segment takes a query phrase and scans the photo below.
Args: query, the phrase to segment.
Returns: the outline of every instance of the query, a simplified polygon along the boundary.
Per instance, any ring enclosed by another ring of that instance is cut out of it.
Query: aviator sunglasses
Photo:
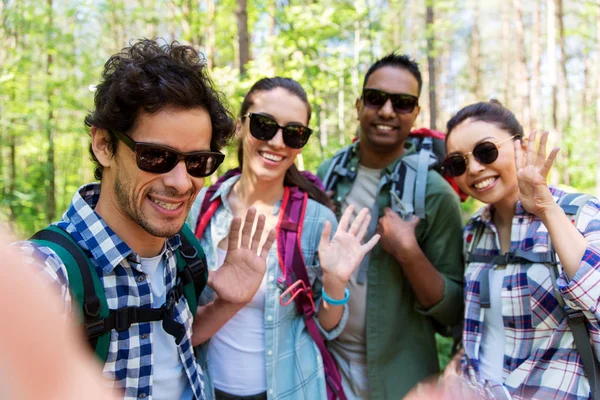
[[[263,141],[271,140],[280,128],[282,131],[282,135],[285,145],[291,148],[298,149],[302,148],[307,142],[312,133],[311,129],[300,124],[294,123],[287,124],[286,126],[281,126],[272,118],[266,115],[255,113],[248,113],[241,118],[249,117],[249,124],[250,132],[254,138]]]
[[[369,108],[375,109],[379,109],[384,106],[388,99],[391,99],[392,106],[395,112],[399,114],[410,114],[418,104],[418,97],[408,94],[400,93],[394,94],[375,89],[366,88],[363,89],[362,98],[364,105]]]
[[[465,153],[464,155],[454,154],[447,157],[444,161],[442,165],[443,172],[448,176],[453,177],[457,177],[465,173],[468,163],[467,155],[471,154],[480,164],[491,164],[497,160],[499,153],[499,146],[504,143],[520,135],[514,135],[498,142],[486,141],[480,143],[475,146],[472,152]]]
[[[207,177],[215,172],[219,165],[223,162],[225,155],[219,152],[207,151],[198,151],[186,153],[182,153],[169,147],[150,143],[136,142],[126,134],[110,130],[114,135],[135,153],[138,168],[147,172],[160,174],[169,172],[177,165],[179,161],[184,160],[188,174],[194,177],[199,178]]]

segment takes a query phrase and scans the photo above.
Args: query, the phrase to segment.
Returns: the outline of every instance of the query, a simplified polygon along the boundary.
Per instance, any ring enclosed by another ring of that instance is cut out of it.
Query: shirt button
[[[274,389],[269,389],[269,394],[271,394],[272,395],[274,391],[272,390]]]
[[[141,335],[141,339],[147,339],[149,335],[146,333],[145,333]]]
[[[524,218],[520,217],[518,220],[519,223],[523,223],[524,222]]]
[[[145,276],[144,275],[140,275],[139,277],[138,275],[137,281],[139,282],[143,282],[145,278]]]
[[[275,278],[274,279],[274,275],[269,275],[269,281],[273,282]]]
[[[515,323],[511,321],[511,322],[508,323],[508,327],[512,329],[516,328],[515,327]]]
[[[270,350],[267,352],[268,356],[272,356],[272,352],[273,354],[272,350]]]
[[[339,203],[340,202],[342,201],[342,198],[338,196],[336,199]]]
[[[269,321],[273,321],[271,320],[273,319],[271,315],[269,315],[268,317],[267,315],[267,320]]]
[[[507,285],[507,290],[510,291],[512,290],[512,285]]]
[[[145,398],[146,398],[147,394],[145,393],[140,393],[138,396],[138,398],[142,399]]]

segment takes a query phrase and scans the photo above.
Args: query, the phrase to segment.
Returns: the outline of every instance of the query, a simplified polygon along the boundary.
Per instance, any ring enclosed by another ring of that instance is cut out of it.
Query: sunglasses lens
[[[178,160],[177,154],[174,153],[167,149],[143,144],[137,144],[136,158],[138,167],[142,170],[154,173],[164,173],[169,171],[174,167]]]
[[[214,173],[222,162],[224,158],[224,156],[216,154],[200,154],[196,155],[190,155],[187,160],[186,164],[188,173],[195,177],[206,177]]]
[[[288,147],[298,149],[303,147],[307,142],[313,130],[301,125],[287,125],[283,130],[283,139],[285,143]]]
[[[362,95],[364,105],[371,108],[380,108],[384,105],[388,98],[387,94],[381,91],[370,89],[364,89],[363,92],[363,97]]]
[[[417,103],[417,99],[413,97],[404,95],[391,95],[392,100],[392,104],[395,112],[400,113],[406,114],[411,113],[414,109]]]
[[[258,114],[250,114],[250,132],[256,139],[265,141],[270,139],[274,137],[278,129],[277,123],[270,117]]]
[[[497,160],[498,154],[498,149],[494,143],[490,142],[484,142],[477,145],[473,150],[473,155],[476,160],[481,163],[486,164],[490,164]]]
[[[462,175],[466,170],[466,164],[464,158],[461,156],[455,155],[457,156],[451,156],[446,159],[443,164],[443,169],[445,174],[451,177],[456,177]]]

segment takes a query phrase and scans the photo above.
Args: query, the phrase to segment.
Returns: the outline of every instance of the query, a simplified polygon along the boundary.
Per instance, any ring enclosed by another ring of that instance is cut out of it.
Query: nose
[[[174,168],[170,171],[162,175],[165,186],[172,188],[178,192],[176,193],[183,194],[188,193],[191,189],[193,187],[192,176],[188,174],[184,160],[180,160]]]
[[[475,175],[484,170],[485,168],[483,164],[476,160],[476,159],[471,152],[466,155],[467,169],[468,173],[472,175]]]
[[[387,100],[382,107],[378,110],[378,114],[382,117],[387,118],[393,118],[395,114],[392,104],[391,99],[388,98]]]
[[[283,132],[281,128],[278,128],[278,130],[275,135],[268,142],[268,144],[272,147],[277,148],[281,148],[285,147],[285,143],[283,140]]]

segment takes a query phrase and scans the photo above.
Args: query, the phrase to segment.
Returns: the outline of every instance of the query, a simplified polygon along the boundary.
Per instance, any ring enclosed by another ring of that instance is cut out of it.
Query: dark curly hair
[[[134,129],[139,112],[155,113],[169,107],[184,109],[199,108],[205,109],[211,118],[212,128],[211,150],[219,150],[233,137],[235,125],[232,116],[225,106],[223,95],[217,91],[208,74],[205,61],[192,47],[173,42],[169,44],[159,44],[156,40],[140,39],[111,57],[104,66],[101,83],[97,86],[94,98],[94,110],[85,117],[85,126],[106,129],[109,133],[109,150],[114,154],[118,140],[111,131],[127,133]],[[94,154],[90,144],[90,153],[95,166],[94,176],[98,181],[102,179],[102,167]]]
[[[411,59],[408,55],[393,52],[378,60],[368,69],[363,82],[363,89],[364,89],[370,76],[379,69],[385,67],[392,67],[406,70],[407,71],[414,76],[418,84],[418,94],[420,95],[423,84],[422,77],[418,64],[415,60]]]

